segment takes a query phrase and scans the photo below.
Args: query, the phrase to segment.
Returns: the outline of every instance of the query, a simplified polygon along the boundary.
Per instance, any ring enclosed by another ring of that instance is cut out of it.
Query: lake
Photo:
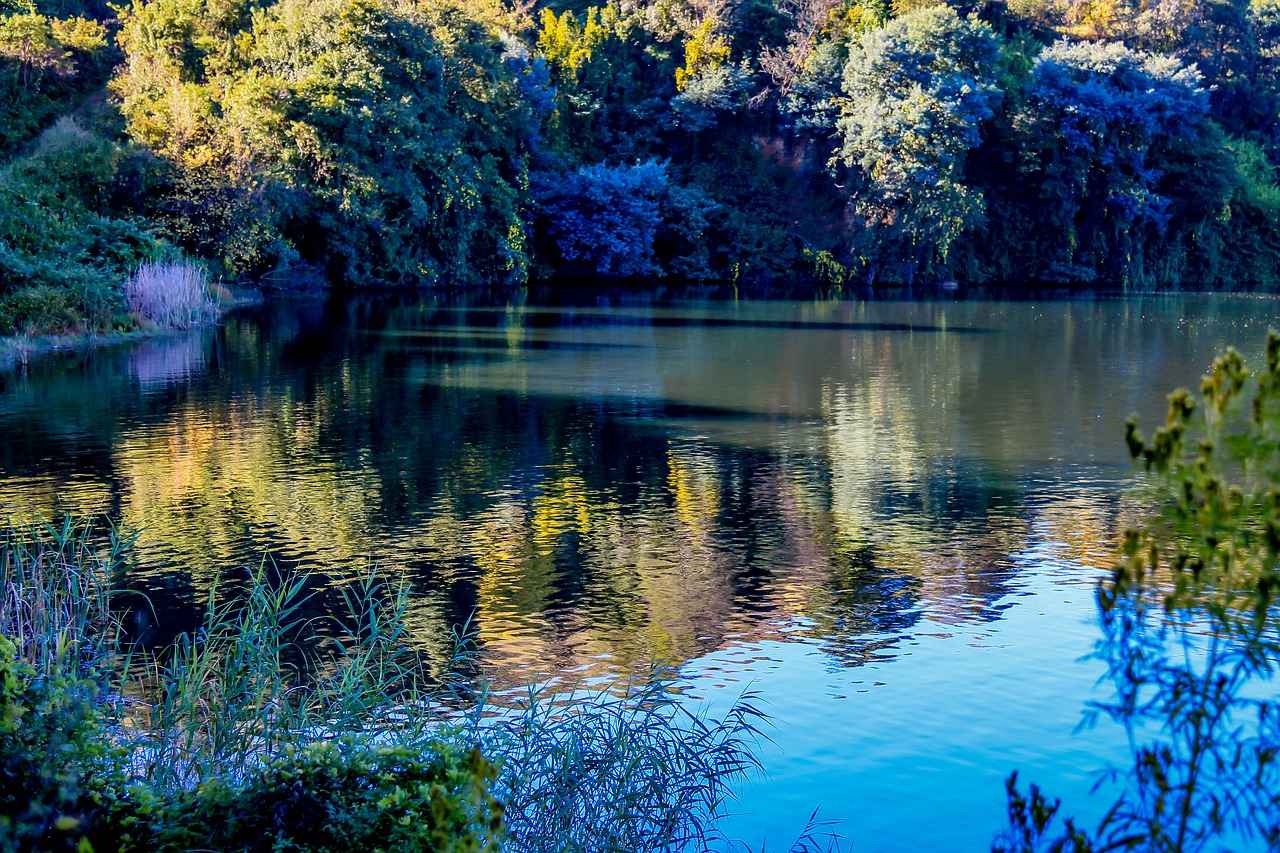
[[[407,576],[414,592],[413,641],[426,654],[445,656],[453,628],[471,618],[485,671],[502,687],[541,677],[607,677],[644,669],[653,657],[681,666],[692,698],[714,711],[751,689],[773,722],[761,751],[769,777],[749,784],[725,829],[755,847],[790,843],[815,807],[862,851],[984,850],[1004,819],[1003,779],[1014,769],[1065,800],[1064,811],[1095,820],[1104,804],[1087,793],[1108,761],[1124,759],[1122,736],[1107,726],[1076,732],[1087,699],[1099,697],[1092,587],[1137,509],[1125,495],[1132,473],[1123,444],[1123,420],[1136,411],[1148,428],[1163,421],[1165,394],[1195,384],[1214,356],[1233,343],[1256,362],[1280,302],[1251,296],[1180,296],[1062,301],[755,301],[677,300],[615,294],[550,304],[400,296],[241,309],[215,329],[46,359],[0,380],[0,510],[102,512],[140,532],[133,583],[150,595],[158,618],[139,627],[157,642],[194,627],[210,584],[270,556],[284,570],[310,570],[319,607],[375,563]]]

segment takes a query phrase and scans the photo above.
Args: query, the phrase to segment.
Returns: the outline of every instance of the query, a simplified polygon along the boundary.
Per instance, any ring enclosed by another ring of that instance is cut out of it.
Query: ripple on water
[[[728,830],[749,840],[792,837],[818,803],[868,850],[983,849],[1004,815],[1003,778],[1016,767],[1087,817],[1098,812],[1088,784],[1122,745],[1110,729],[1073,733],[1096,681],[1092,586],[1140,508],[1128,499],[1122,421],[1134,411],[1158,423],[1167,390],[1195,379],[1225,342],[1259,349],[1275,302],[1211,297],[1052,303],[674,302],[634,297],[625,307],[455,304],[434,296],[248,309],[215,330],[53,360],[0,384],[0,506],[11,512],[103,512],[140,530],[136,583],[155,603],[159,638],[190,628],[214,582],[237,584],[266,556],[283,572],[310,571],[316,612],[341,605],[340,590],[375,567],[410,584],[410,640],[427,657],[445,655],[453,628],[471,619],[482,665],[500,693],[540,676],[599,684],[647,669],[654,657],[683,667],[689,698],[712,712],[751,690],[773,722],[761,752],[770,780],[750,785]]]

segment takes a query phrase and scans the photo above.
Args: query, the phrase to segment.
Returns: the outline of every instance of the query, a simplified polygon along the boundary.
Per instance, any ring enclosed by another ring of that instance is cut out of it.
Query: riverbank
[[[101,331],[75,332],[60,334],[0,336],[0,375],[26,367],[32,360],[58,353],[78,353],[99,347],[116,345],[184,333],[193,327],[173,327],[149,323],[129,331],[105,332]],[[235,293],[222,289],[224,295],[216,301],[217,315],[198,325],[216,324],[222,316],[236,309],[263,303],[263,296],[257,292],[242,290]]]

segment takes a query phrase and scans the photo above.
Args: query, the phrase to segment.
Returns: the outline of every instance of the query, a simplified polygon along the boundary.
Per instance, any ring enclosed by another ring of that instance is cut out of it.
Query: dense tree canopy
[[[219,259],[230,273],[263,272],[300,262],[339,282],[433,283],[443,276],[462,281],[522,277],[524,232],[519,216],[519,189],[525,179],[527,148],[533,130],[531,114],[502,58],[502,45],[478,18],[455,6],[376,3],[365,0],[287,0],[265,9],[193,9],[191,0],[136,2],[122,17],[121,40],[130,62],[113,83],[133,138],[181,167],[184,180],[176,193],[184,245],[205,253],[220,242],[228,251]]]
[[[0,175],[0,192],[13,199],[0,218],[0,320],[16,327],[5,300],[32,303],[29,289],[91,279],[110,292],[135,259],[185,253],[221,277],[284,287],[517,283],[533,277],[670,277],[714,281],[814,278],[833,282],[1027,284],[1129,288],[1280,288],[1280,0],[988,0],[947,4],[923,0],[550,0],[508,4],[501,0],[133,0],[117,12],[93,0],[3,0],[0,10],[0,147],[13,161]],[[62,168],[56,185],[32,180],[33,164],[79,133],[115,152],[77,174]],[[84,227],[114,221],[126,250],[60,252],[48,247],[95,245]],[[68,316],[82,310],[46,293],[37,300]],[[61,115],[62,135],[35,141]],[[86,200],[75,185],[110,187]]]
[[[980,125],[991,118],[1000,91],[988,76],[996,63],[998,47],[994,33],[984,22],[960,18],[949,6],[932,6],[905,15],[886,26],[865,33],[853,49],[843,74],[846,97],[837,126],[843,137],[840,159],[855,170],[853,207],[865,222],[871,278],[880,264],[911,279],[917,269],[945,259],[952,243],[982,220],[985,207],[982,195],[963,181],[965,155],[980,142]]]
[[[1039,54],[1014,125],[1030,230],[1041,236],[1027,245],[1028,276],[1049,281],[1106,280],[1139,285],[1160,277],[1152,251],[1165,251],[1176,231],[1220,215],[1234,181],[1232,164],[1221,156],[1222,136],[1206,119],[1209,101],[1199,73],[1172,57],[1141,53],[1119,43],[1057,42]]]

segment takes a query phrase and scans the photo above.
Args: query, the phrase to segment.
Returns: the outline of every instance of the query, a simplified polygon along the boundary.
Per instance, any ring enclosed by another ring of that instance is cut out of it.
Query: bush
[[[0,153],[5,153],[34,136],[55,116],[70,109],[103,84],[111,66],[106,29],[96,21],[80,17],[58,18],[36,12],[36,3],[0,3]]]
[[[300,584],[277,588],[260,572],[244,606],[212,607],[200,639],[170,650],[172,666],[136,665],[138,657],[122,635],[117,593],[130,543],[90,522],[37,523],[0,528],[0,853],[61,850],[138,851],[235,850],[480,851],[493,849],[501,824],[502,808],[488,792],[497,770],[476,749],[441,737],[441,717],[402,682],[411,676],[394,649],[405,599],[373,576],[346,593],[358,625],[357,634],[336,634],[347,654],[333,676],[283,696],[289,670],[282,652],[300,625],[295,616]],[[421,726],[380,723],[393,707],[420,707],[434,735]],[[314,742],[323,725],[347,737],[336,743]]]
[[[239,784],[218,779],[176,798],[157,823],[155,839],[142,848],[176,853],[192,850],[249,851],[296,851],[300,853],[400,852],[463,853],[495,850],[502,825],[502,807],[489,792],[497,770],[477,749],[439,740],[419,745],[372,745],[364,742],[316,743],[300,748],[289,748]]]
[[[1014,853],[1043,850],[1084,852],[1096,850],[1197,851],[1240,840],[1274,851],[1280,840],[1280,700],[1263,685],[1280,669],[1280,373],[1280,332],[1269,335],[1264,369],[1251,373],[1235,349],[1218,359],[1202,382],[1199,400],[1183,389],[1172,393],[1166,423],[1148,441],[1130,420],[1126,437],[1131,452],[1150,472],[1148,497],[1157,509],[1142,525],[1127,531],[1116,565],[1098,592],[1102,636],[1098,650],[1117,693],[1092,711],[1121,725],[1130,739],[1133,763],[1122,791],[1092,837],[1065,821],[1065,832],[1052,826],[1057,807],[1033,786],[1027,799],[1009,782],[1011,828],[992,850]]]
[[[120,630],[118,587],[130,544],[85,522],[0,528],[0,633],[18,640],[0,645],[0,852],[75,849],[83,842],[101,853],[217,851],[488,851],[504,836],[511,850],[529,851],[601,850],[708,851],[724,841],[716,826],[737,782],[758,766],[751,752],[759,714],[744,700],[719,721],[693,713],[661,670],[618,697],[592,690],[563,695],[533,689],[520,707],[496,709],[483,698],[464,715],[440,707],[439,700],[460,695],[413,649],[407,634],[408,591],[373,572],[341,590],[349,612],[323,626],[300,615],[307,578],[283,579],[266,563],[230,599],[214,588],[201,630],[152,655],[128,646]],[[812,823],[793,850],[816,850]],[[466,659],[456,650],[450,668]]]
[[[136,207],[134,184],[146,184],[153,163],[128,146],[117,145],[90,133],[71,120],[64,120],[40,135],[30,155],[15,160],[0,170],[0,334],[53,334],[112,327],[124,307],[120,289],[126,277],[144,263],[171,252],[132,211],[125,213],[119,206]]]
[[[82,309],[74,293],[67,290],[48,285],[38,285],[20,289],[0,299],[0,334],[10,335],[19,334],[41,335],[46,334],[61,334],[76,330],[81,324],[83,317]]]
[[[19,657],[15,643],[0,635],[0,852],[83,850],[83,842],[99,822],[102,780],[120,778],[114,753],[106,744],[94,700],[94,684],[63,671],[52,677],[37,678],[37,669]]]
[[[654,160],[634,166],[595,164],[555,178],[543,177],[541,189],[545,228],[560,273],[621,278],[675,274],[696,278],[710,275],[704,233],[714,203],[696,188],[680,187],[669,179],[666,163]]]
[[[111,747],[91,681],[64,674],[51,679],[37,677],[37,669],[20,657],[14,643],[0,635],[0,852],[112,850],[181,853],[192,850],[321,852],[332,851],[471,853],[494,850],[502,828],[502,806],[488,793],[497,771],[477,749],[442,740],[406,745],[379,745],[356,741],[291,746],[243,779],[216,779],[193,790],[169,790],[127,785],[120,751]]]

